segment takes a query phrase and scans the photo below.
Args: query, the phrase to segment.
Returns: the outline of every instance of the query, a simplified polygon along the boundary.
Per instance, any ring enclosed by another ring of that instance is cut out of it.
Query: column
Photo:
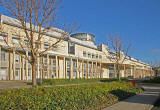
[[[102,63],[100,61],[100,78],[103,78],[102,67]]]
[[[11,80],[11,78],[12,66],[11,56],[11,52],[9,50],[9,80]]]
[[[71,57],[70,59],[70,79],[72,79],[73,75],[73,62]]]
[[[91,76],[93,79],[94,74],[93,76],[93,62],[92,60],[91,69]]]
[[[66,61],[64,60],[66,60],[64,56],[63,65],[63,77],[66,78]]]
[[[21,80],[25,80],[23,79],[24,77],[24,55],[21,55]]]
[[[126,77],[126,67],[124,63],[124,77]]]
[[[84,60],[82,60],[82,78],[84,78]]]
[[[79,62],[77,58],[77,69],[76,74],[76,78],[79,78]]]
[[[21,73],[22,63],[21,58],[21,54],[17,54],[19,55],[19,65],[20,63],[19,70],[19,80],[23,80],[21,78]]]
[[[13,50],[13,65],[12,63],[13,71],[13,80],[15,80],[15,50]]]
[[[133,69],[132,64],[130,68],[131,68],[131,76],[133,76]]]
[[[1,71],[1,45],[0,47],[0,73]],[[0,81],[1,79],[1,72],[0,74]]]
[[[58,65],[59,67],[58,62],[58,56],[56,56],[56,78],[60,78],[58,77],[59,75],[58,76],[59,71],[59,69]]]
[[[40,66],[39,56],[38,54],[37,63],[37,78],[40,78],[39,66]]]
[[[26,65],[25,64],[26,68],[25,66],[26,70],[26,80],[28,80],[28,59],[27,61],[28,56],[28,51],[26,51],[26,56],[27,58],[25,59]]]
[[[47,78],[49,78],[49,55],[47,53]]]
[[[117,75],[116,70],[116,65],[114,63],[114,77],[117,78],[117,76],[116,73]]]
[[[97,79],[97,74],[98,74],[97,71],[98,73],[97,68],[97,61],[96,64],[95,73],[96,75],[95,75]]]
[[[89,77],[89,61],[87,59],[87,80]]]

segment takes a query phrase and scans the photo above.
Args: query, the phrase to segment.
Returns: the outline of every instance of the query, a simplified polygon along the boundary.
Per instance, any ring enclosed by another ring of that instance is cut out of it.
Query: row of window
[[[101,59],[102,58],[102,55],[94,54],[93,53],[92,54],[89,51],[88,54],[87,53],[86,51],[83,51],[83,57],[88,57],[88,58],[100,58]],[[87,56],[88,55],[88,56]]]

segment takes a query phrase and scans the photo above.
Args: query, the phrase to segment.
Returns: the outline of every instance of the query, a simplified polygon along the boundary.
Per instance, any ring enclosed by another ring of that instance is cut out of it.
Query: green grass
[[[145,83],[160,83],[160,77],[155,77],[153,79],[147,80],[142,81]]]
[[[8,90],[4,90],[0,91],[0,110],[6,110],[10,109],[21,110],[26,110],[30,109],[32,110],[37,109],[35,110],[41,109],[48,110],[52,109],[53,110],[83,110],[85,109],[90,110],[94,110],[103,108],[107,106],[109,106],[119,101],[134,95],[138,93],[142,92],[142,88],[134,87],[131,83],[114,81],[112,82],[104,83],[100,83],[88,85],[70,86],[61,86],[43,87],[19,89]]]
[[[90,79],[70,79],[72,80],[66,79],[43,79],[41,84],[39,82],[38,85],[59,85],[72,84],[78,84],[87,83],[91,83],[106,82],[116,81],[119,79],[113,78],[112,79],[106,78],[94,78]],[[127,78],[121,78],[121,80],[127,80]]]

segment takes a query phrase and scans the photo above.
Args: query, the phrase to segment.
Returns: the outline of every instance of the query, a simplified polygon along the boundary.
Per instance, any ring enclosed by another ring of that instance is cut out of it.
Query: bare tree
[[[115,75],[117,75],[117,76],[120,81],[120,75],[121,77],[120,72],[120,65],[122,65],[127,58],[128,57],[128,53],[130,46],[131,45],[125,46],[121,37],[117,35],[117,34],[116,32],[114,36],[109,34],[109,36],[108,45],[111,50],[107,49],[109,54],[110,55],[107,55],[110,61],[114,63],[115,63],[115,71],[116,71]]]
[[[25,51],[25,49],[28,49],[31,54],[31,58],[28,58],[28,56],[23,57],[26,59],[27,59],[32,66],[32,79],[33,87],[37,86],[36,85],[36,67],[38,58],[44,54],[48,51],[51,50],[52,47],[57,46],[57,44],[64,40],[65,37],[70,36],[68,35],[74,31],[75,31],[76,24],[73,25],[73,27],[67,27],[66,25],[62,26],[64,27],[63,31],[56,28],[55,27],[56,22],[54,21],[56,20],[58,11],[62,2],[62,0],[0,0],[0,5],[8,9],[12,16],[14,16],[17,20],[17,22],[22,29],[22,30],[25,34],[25,39],[27,39],[28,43],[28,45],[26,46],[20,42],[19,43],[20,48]],[[42,51],[40,51],[40,45],[46,33],[50,32],[53,31],[61,33],[57,39],[58,40],[52,43],[48,48]],[[8,47],[10,47],[10,43],[9,45],[7,41],[5,41]],[[19,39],[21,35],[19,33]],[[35,46],[35,42],[36,40],[36,44]],[[11,48],[9,49],[14,49],[12,48]]]

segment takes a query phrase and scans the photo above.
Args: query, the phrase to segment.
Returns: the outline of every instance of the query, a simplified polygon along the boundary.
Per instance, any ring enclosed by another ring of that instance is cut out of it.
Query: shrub
[[[39,83],[37,84],[42,85],[59,85],[70,84],[74,84],[89,83],[104,82],[118,81],[117,80],[119,79],[113,78],[98,78],[86,79],[82,78],[84,79],[43,79],[41,84]],[[120,78],[123,80],[127,80],[127,78]]]
[[[101,83],[89,85],[69,86],[63,86],[43,87],[19,89],[7,90],[0,91],[0,108],[1,110],[10,109],[22,110],[31,109],[45,109],[60,110],[64,109],[67,110],[71,109],[76,110],[81,110],[88,109],[92,110],[96,109],[100,109],[107,106],[111,105],[119,101],[128,97],[136,94],[142,92],[142,90],[143,89],[134,87],[131,83],[121,82],[112,82],[108,83]]]
[[[160,83],[160,77],[155,77],[153,79],[147,80],[142,81],[145,83]]]

